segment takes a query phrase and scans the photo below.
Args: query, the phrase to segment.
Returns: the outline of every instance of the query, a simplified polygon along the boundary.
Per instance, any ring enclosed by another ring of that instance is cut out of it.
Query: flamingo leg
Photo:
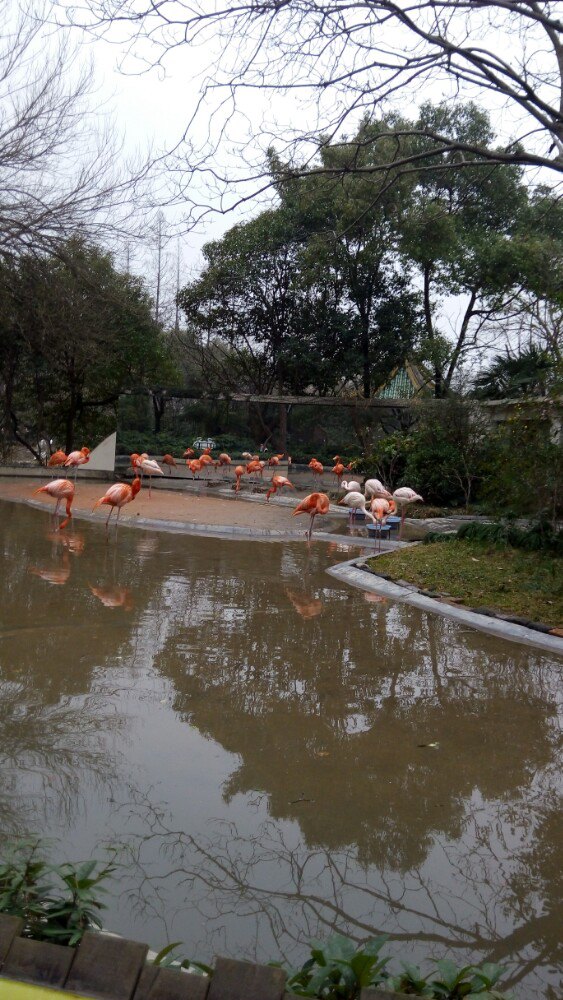
[[[149,501],[151,498],[151,489],[152,481],[152,477],[149,473]]]
[[[117,529],[119,518],[121,508],[119,507],[117,508],[116,527],[116,532],[117,530]]]
[[[402,540],[403,530],[406,514],[406,507],[403,506],[403,508],[401,514],[401,519],[399,535],[399,539]]]
[[[106,520],[106,531],[108,530],[109,522],[111,515],[113,511],[113,507],[110,506],[110,508],[108,516]]]

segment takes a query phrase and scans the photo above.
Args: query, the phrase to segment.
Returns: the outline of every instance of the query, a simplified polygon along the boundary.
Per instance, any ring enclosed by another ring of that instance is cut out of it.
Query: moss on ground
[[[506,547],[498,548],[486,543],[462,540],[450,540],[396,551],[370,560],[369,565],[377,573],[385,574],[395,580],[405,580],[423,589],[462,599],[464,605],[471,607],[483,606],[554,626],[563,626],[563,561],[543,552],[532,552]]]

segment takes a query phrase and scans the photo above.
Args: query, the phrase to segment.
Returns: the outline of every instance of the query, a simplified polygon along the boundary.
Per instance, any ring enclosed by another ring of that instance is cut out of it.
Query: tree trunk
[[[428,338],[431,342],[435,340],[435,334],[434,330],[430,297],[431,269],[427,263],[424,268],[424,291],[423,295],[424,307],[425,325]],[[443,392],[443,374],[442,367],[436,358],[433,362],[434,390],[434,395],[437,399],[442,398]]]
[[[367,317],[361,316],[362,327],[361,340],[361,348],[363,363],[363,395],[367,400],[371,395],[371,370],[369,344],[369,324]]]

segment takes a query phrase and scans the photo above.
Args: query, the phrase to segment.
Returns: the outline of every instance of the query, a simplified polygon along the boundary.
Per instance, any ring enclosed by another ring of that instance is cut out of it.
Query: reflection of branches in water
[[[122,719],[114,712],[108,712],[106,704],[108,691],[79,698],[62,698],[56,705],[43,703],[25,686],[12,682],[0,683],[0,776],[0,821],[3,830],[15,832],[35,827],[40,816],[45,818],[52,808],[69,822],[81,808],[85,800],[81,794],[87,772],[95,785],[110,784],[116,778],[117,762],[114,755],[108,751],[107,735],[122,726]]]
[[[220,949],[228,951],[229,923],[245,921],[244,941],[254,941],[254,950],[248,957],[272,957],[270,940],[285,963],[301,956],[304,942],[337,930],[358,942],[383,932],[390,934],[390,950],[405,958],[404,945],[438,957],[446,951],[457,953],[460,960],[497,960],[511,968],[511,985],[536,974],[546,962],[553,962],[557,949],[557,921],[544,914],[545,900],[532,879],[527,894],[515,907],[513,897],[526,868],[530,826],[526,821],[527,802],[520,802],[519,830],[510,829],[512,805],[482,803],[468,812],[461,840],[437,842],[432,864],[400,876],[385,869],[360,867],[354,848],[331,852],[322,847],[308,848],[292,831],[269,819],[251,836],[243,835],[232,822],[215,821],[207,838],[197,838],[173,827],[164,808],[138,796],[125,806],[132,824],[141,823],[127,845],[125,861],[134,884],[130,899],[139,909],[174,920],[177,915],[194,910],[202,920],[207,948],[221,936]],[[550,871],[542,872],[544,898],[549,894]],[[557,809],[554,795],[548,808]],[[184,899],[178,905],[179,886]],[[545,789],[540,802],[546,807]]]

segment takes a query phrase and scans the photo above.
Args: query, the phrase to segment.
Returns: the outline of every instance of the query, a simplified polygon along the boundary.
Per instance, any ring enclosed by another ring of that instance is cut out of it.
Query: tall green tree
[[[406,204],[402,224],[402,247],[417,269],[423,290],[426,355],[433,365],[437,397],[447,395],[462,364],[471,356],[494,344],[494,336],[503,335],[502,320],[509,303],[526,290],[549,297],[561,295],[563,272],[563,219],[559,202],[548,189],[529,190],[518,167],[492,165],[466,155],[464,170],[451,170],[450,157],[439,156],[420,169],[411,200]],[[495,138],[488,115],[471,103],[450,110],[444,105],[424,105],[419,118],[420,131],[439,129],[452,136],[452,143],[493,147]],[[439,317],[440,304],[446,296],[457,297],[456,317],[451,316],[451,330],[446,330]],[[428,141],[421,137],[419,143],[423,148]]]
[[[75,237],[59,248],[57,256],[39,257],[28,255],[3,269],[1,294],[9,309],[4,315],[4,334],[0,353],[2,400],[5,420],[16,439],[38,455],[37,442],[42,437],[56,437],[68,451],[78,444],[77,435],[106,432],[120,394],[127,388],[166,379],[175,380],[175,371],[163,333],[152,317],[150,300],[140,280],[117,271],[109,255]]]
[[[283,207],[297,217],[308,235],[303,260],[311,283],[329,275],[340,291],[342,308],[348,319],[353,339],[353,355],[349,355],[348,378],[357,380],[364,398],[369,398],[397,364],[402,362],[417,340],[420,330],[419,298],[412,286],[410,264],[400,245],[400,224],[404,203],[412,197],[413,179],[397,170],[390,170],[385,178],[374,178],[369,171],[378,158],[386,158],[397,141],[390,128],[400,126],[397,120],[375,122],[365,119],[351,143],[324,143],[320,153],[321,163],[329,176],[320,179],[315,170],[295,176],[293,168],[271,155],[271,163]],[[337,182],[333,178],[334,170],[343,176]]]

